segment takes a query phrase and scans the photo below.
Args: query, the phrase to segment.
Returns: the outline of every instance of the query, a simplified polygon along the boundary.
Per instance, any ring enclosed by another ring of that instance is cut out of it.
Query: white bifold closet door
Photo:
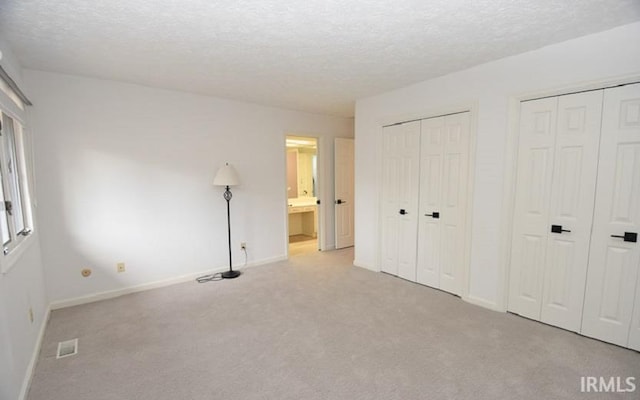
[[[383,128],[383,168],[381,209],[382,213],[381,270],[414,282],[416,278],[416,254],[418,211],[420,128],[420,121],[414,121]]]
[[[513,234],[512,238],[510,286],[508,309],[517,314],[574,331],[580,331],[584,298],[597,172],[603,90],[536,100],[521,103],[519,145]]]
[[[605,90],[598,182],[591,249],[589,255],[589,267],[582,327],[583,334],[640,351],[640,243],[636,237],[640,230],[640,83]]]
[[[421,138],[419,227],[418,232],[417,283],[441,289],[457,295],[461,295],[463,281],[466,212],[469,148],[469,112],[422,120]]]

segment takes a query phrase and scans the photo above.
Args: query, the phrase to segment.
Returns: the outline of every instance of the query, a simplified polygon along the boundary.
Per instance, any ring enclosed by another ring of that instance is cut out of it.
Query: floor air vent
[[[58,343],[57,356],[56,358],[62,358],[70,356],[77,354],[78,350],[78,338],[70,340],[61,342]]]

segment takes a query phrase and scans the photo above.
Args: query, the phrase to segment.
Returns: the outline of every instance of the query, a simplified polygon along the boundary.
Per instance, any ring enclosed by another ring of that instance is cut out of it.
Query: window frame
[[[20,232],[15,232],[15,215],[7,215],[9,242],[2,244],[2,251],[0,251],[0,273],[5,274],[11,269],[27,248],[34,242],[35,222],[34,214],[33,177],[32,171],[33,159],[31,141],[24,120],[3,106],[0,100],[0,121],[2,125],[0,133],[0,182],[4,196],[0,201],[11,201],[12,205],[21,204],[22,217],[24,221],[24,229]],[[10,144],[4,124],[6,118],[10,118],[13,123],[13,155],[14,159],[13,176],[20,201],[15,201],[9,177],[7,152]],[[4,208],[3,203],[0,206]]]

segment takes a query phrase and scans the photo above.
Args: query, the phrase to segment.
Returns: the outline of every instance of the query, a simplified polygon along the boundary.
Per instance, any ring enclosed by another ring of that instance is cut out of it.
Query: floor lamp
[[[221,276],[225,279],[230,279],[238,277],[241,273],[240,271],[234,271],[232,268],[232,253],[231,240],[230,217],[230,202],[232,195],[229,187],[239,185],[239,179],[236,170],[230,165],[227,163],[218,170],[214,179],[213,185],[218,186],[225,186],[225,191],[223,196],[227,203],[228,240],[229,262],[229,270],[222,273]]]

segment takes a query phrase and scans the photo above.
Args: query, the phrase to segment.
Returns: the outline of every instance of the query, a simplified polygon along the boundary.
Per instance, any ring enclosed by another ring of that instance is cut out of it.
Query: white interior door
[[[582,329],[583,334],[620,345],[640,349],[640,304],[638,272],[640,265],[640,243],[632,237],[640,232],[640,84],[605,89],[595,211],[588,270]]]
[[[543,273],[545,261],[547,237],[549,230],[549,212],[556,131],[556,122],[558,97],[528,101],[521,104],[519,135],[516,193],[514,212],[511,257],[510,288],[508,306],[509,311],[534,319],[540,319],[543,282]]]
[[[549,220],[544,271],[542,305],[540,321],[579,333],[581,325],[595,194],[601,124],[603,90],[561,96],[558,100],[558,113]],[[555,225],[555,232],[551,230]]]
[[[337,249],[354,246],[354,140],[347,138],[336,138],[334,150],[335,178],[335,237]]]
[[[441,197],[442,193],[444,142],[444,138],[446,134],[445,117],[429,118],[422,121],[421,135],[420,188],[420,206],[417,265],[417,282],[440,289],[440,278],[441,224],[440,213],[442,209]]]
[[[381,243],[381,267],[382,271],[415,281],[416,275],[416,256],[419,170],[420,132],[420,121],[415,121],[383,128],[383,171],[381,205],[382,210]]]
[[[469,144],[469,112],[456,114],[423,120],[421,134],[420,213],[419,220],[417,275],[418,282],[459,295],[461,294],[464,263],[465,234]]]

